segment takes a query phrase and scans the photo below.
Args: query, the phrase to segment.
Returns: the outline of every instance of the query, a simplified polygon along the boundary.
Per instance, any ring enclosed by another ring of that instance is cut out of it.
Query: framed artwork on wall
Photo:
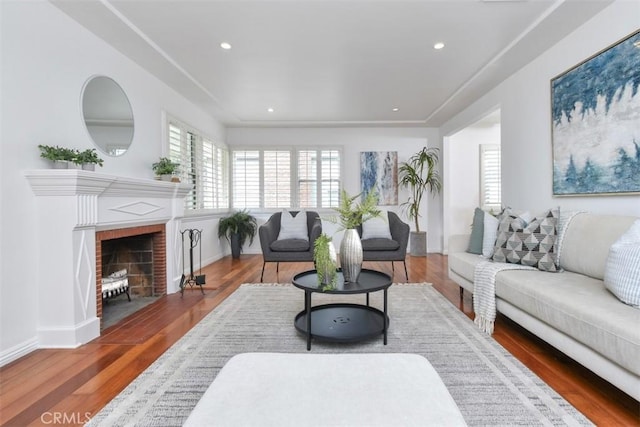
[[[361,188],[363,198],[372,190],[377,192],[379,196],[379,205],[398,205],[398,175],[397,152],[393,151],[385,151],[381,152],[360,152]]]
[[[586,195],[604,195],[634,193],[640,192],[640,30],[607,48],[551,80],[552,143],[553,161],[553,196]]]

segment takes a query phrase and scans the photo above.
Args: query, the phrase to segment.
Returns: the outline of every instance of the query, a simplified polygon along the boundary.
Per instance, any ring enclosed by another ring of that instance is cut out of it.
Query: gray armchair
[[[394,261],[403,261],[406,279],[408,280],[408,275],[405,257],[406,259],[407,248],[410,231],[410,227],[400,219],[396,213],[388,211],[388,222],[392,239],[380,238],[371,238],[361,240],[363,251],[363,261],[390,261],[392,265],[392,270],[395,271],[394,265]],[[358,232],[362,237],[362,227],[358,227]]]
[[[307,224],[309,240],[299,239],[291,239],[277,240],[280,232],[281,220],[282,213],[278,212],[272,215],[267,222],[259,227],[259,236],[263,257],[263,264],[261,276],[261,282],[263,281],[264,271],[267,262],[276,262],[277,273],[279,269],[279,262],[302,262],[313,261],[314,244],[316,239],[322,232],[322,227],[320,218],[317,212],[307,211]],[[297,211],[290,211],[294,218],[299,212]]]

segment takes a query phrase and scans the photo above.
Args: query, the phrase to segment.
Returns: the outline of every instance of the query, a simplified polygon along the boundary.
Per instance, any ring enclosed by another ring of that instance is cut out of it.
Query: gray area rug
[[[354,344],[312,342],[312,353],[415,353],[425,356],[439,374],[456,402],[469,426],[503,426],[592,425],[586,418],[490,337],[480,332],[470,320],[428,284],[394,284],[389,290],[389,325],[388,345],[384,346],[381,338]],[[265,285],[247,284],[242,286],[167,351],[92,419],[89,426],[181,426],[226,361],[236,354],[247,352],[273,352],[306,353],[306,339],[295,331],[293,324],[294,316],[304,308],[304,292],[290,285]],[[332,302],[364,303],[364,295],[340,296],[313,293],[313,304]],[[382,292],[371,294],[371,305],[382,308]]]

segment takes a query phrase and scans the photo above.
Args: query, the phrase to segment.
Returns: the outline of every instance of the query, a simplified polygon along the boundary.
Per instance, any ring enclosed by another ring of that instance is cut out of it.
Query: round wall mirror
[[[87,129],[95,145],[104,153],[110,156],[119,156],[124,154],[132,143],[134,131],[134,121],[132,109],[128,99],[121,87],[111,78],[103,76],[96,76],[89,79],[85,85],[82,94],[82,102],[83,118]]]

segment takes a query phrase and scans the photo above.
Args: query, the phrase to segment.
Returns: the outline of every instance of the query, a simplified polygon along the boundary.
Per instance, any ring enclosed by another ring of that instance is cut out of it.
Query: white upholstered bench
[[[454,401],[437,373],[424,357],[412,354],[310,354],[246,353],[234,356],[224,366],[196,406],[184,425],[189,426],[412,426],[462,426],[466,424]]]

